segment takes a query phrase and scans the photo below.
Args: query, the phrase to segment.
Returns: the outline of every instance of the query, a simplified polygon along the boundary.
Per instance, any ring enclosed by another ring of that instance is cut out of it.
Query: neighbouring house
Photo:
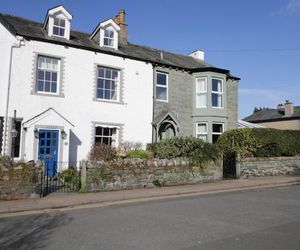
[[[265,128],[265,127],[261,125],[248,122],[242,120],[238,120],[238,127],[239,129],[248,128]]]
[[[0,90],[0,152],[18,159],[28,160],[51,159],[57,171],[86,158],[93,144],[99,142],[118,147],[124,141],[142,142],[144,146],[148,143],[177,135],[189,135],[198,137],[212,143],[226,130],[237,127],[237,91],[239,78],[231,75],[230,71],[212,66],[204,61],[204,52],[198,50],[189,55],[182,55],[129,43],[127,37],[127,25],[125,19],[125,11],[121,10],[115,18],[100,21],[91,34],[71,29],[73,16],[61,5],[48,10],[44,23],[37,22],[7,14],[0,14]]]
[[[288,100],[283,104],[278,104],[275,109],[267,108],[263,108],[255,110],[253,114],[244,118],[243,121],[249,122],[266,127],[267,128],[283,129],[296,130],[300,130],[300,106],[294,106],[293,103]]]

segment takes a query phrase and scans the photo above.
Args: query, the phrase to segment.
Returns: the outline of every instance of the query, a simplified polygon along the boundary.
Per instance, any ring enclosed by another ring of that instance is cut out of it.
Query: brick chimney
[[[292,116],[294,113],[294,108],[293,103],[288,100],[287,99],[284,105],[285,116]]]
[[[122,44],[127,44],[128,42],[128,25],[126,24],[125,17],[125,10],[123,9],[121,9],[113,20],[114,20],[115,23],[120,26],[119,37],[119,43]]]

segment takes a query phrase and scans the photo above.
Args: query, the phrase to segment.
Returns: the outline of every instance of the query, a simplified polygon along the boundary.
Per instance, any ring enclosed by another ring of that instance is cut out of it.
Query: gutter
[[[24,46],[24,38],[19,36],[16,36],[17,40],[18,40],[18,44],[15,44],[11,45],[10,52],[9,67],[8,76],[7,95],[6,106],[5,119],[4,130],[3,147],[2,151],[4,155],[6,150],[7,151],[7,137],[8,127],[7,129],[8,119],[9,105],[10,95],[11,81],[12,63],[13,49],[15,48],[19,48],[22,46]]]

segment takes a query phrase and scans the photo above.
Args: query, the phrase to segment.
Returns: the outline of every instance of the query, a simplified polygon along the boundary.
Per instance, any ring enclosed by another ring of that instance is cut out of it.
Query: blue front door
[[[57,130],[39,130],[39,145],[38,150],[39,158],[40,160],[45,162],[45,175],[51,177],[56,175],[57,173],[58,150],[59,135],[59,131]]]

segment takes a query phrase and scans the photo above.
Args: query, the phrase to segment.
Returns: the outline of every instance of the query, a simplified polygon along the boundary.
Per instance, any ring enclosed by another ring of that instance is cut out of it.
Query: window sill
[[[42,96],[53,97],[64,98],[65,96],[65,95],[61,93],[55,94],[53,94],[45,92],[46,93],[42,92],[35,92],[33,91],[29,94],[34,95]]]
[[[161,102],[168,103],[168,100],[164,100],[156,99],[157,102]]]
[[[105,103],[114,104],[124,105],[126,104],[122,101],[113,101],[102,99],[93,98],[93,101],[97,102],[101,102]]]

